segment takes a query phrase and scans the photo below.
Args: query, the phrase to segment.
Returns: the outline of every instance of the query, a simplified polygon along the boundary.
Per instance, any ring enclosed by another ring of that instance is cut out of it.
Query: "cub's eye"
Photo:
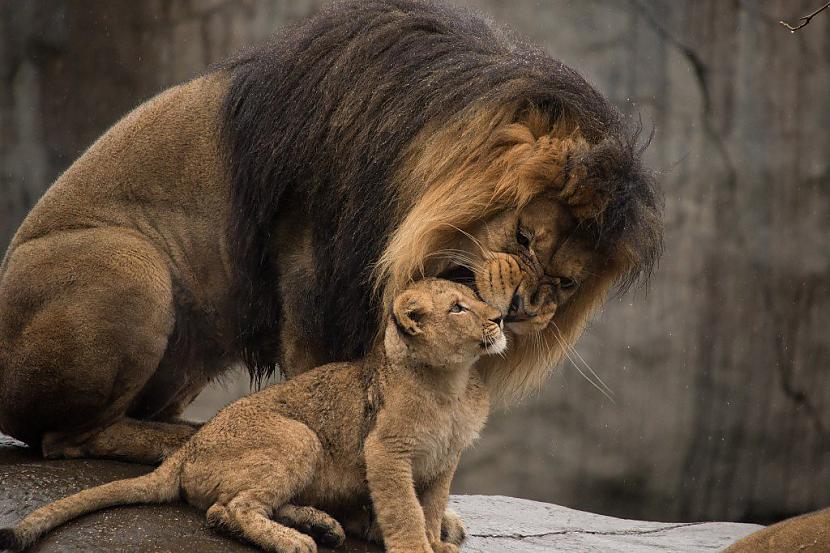
[[[558,285],[560,289],[565,290],[573,289],[576,285],[575,280],[565,277],[558,277],[559,284]]]
[[[516,242],[522,247],[529,250],[531,243],[532,239],[532,235],[528,231],[524,229],[519,225],[516,232]]]
[[[457,303],[454,303],[450,308],[450,313],[460,313],[466,310],[465,309],[462,305],[461,305]]]

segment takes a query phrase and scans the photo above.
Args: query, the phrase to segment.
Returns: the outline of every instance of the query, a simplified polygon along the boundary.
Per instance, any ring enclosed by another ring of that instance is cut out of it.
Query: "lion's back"
[[[219,138],[216,131],[219,114],[227,86],[227,78],[221,74],[213,74],[171,88],[150,99],[126,115],[91,145],[51,186],[25,219],[14,238],[10,251],[23,242],[63,230],[109,226],[130,228],[153,238],[151,230],[177,219],[169,212],[187,213],[185,220],[206,217],[214,219],[227,211],[227,180],[218,161]]]

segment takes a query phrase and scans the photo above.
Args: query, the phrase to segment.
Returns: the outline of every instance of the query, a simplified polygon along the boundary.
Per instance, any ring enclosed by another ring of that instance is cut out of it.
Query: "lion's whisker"
[[[482,255],[485,259],[489,259],[493,257],[493,254],[484,249],[484,248],[480,241],[468,232],[456,226],[446,222],[447,225],[468,237],[481,251]]]
[[[441,258],[454,263],[462,267],[463,267],[473,271],[474,267],[470,261],[456,256],[451,254],[445,254],[447,255],[434,256],[430,256]]]
[[[447,249],[443,251],[445,251],[452,255],[458,256],[458,258],[463,260],[479,269],[483,268],[483,265],[468,252],[461,250]]]
[[[451,261],[474,272],[479,271],[484,267],[467,252],[463,250],[449,249],[443,249],[432,252],[425,257],[425,259],[437,257],[446,259]]]
[[[570,346],[571,350],[583,364],[604,388],[612,395],[615,393],[613,391],[593,369],[587,361],[583,357],[574,347]]]
[[[569,348],[567,348],[563,340],[559,335],[559,330],[556,326],[556,332],[552,334],[559,344],[567,358],[568,358],[576,369],[586,380],[609,400],[613,403],[615,403],[614,398],[584,372],[571,356],[569,352]]]
[[[576,355],[579,360],[583,363],[583,365],[596,379],[606,390],[610,395],[614,395],[613,391],[595,371],[579,352],[572,346],[566,343],[565,344],[569,351]],[[556,332],[561,336],[561,331],[553,320],[551,322],[553,325]],[[561,342],[565,342],[563,338]]]

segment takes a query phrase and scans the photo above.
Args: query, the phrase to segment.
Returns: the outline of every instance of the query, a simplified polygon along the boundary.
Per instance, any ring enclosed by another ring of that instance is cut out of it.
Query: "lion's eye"
[[[461,305],[455,302],[450,308],[450,313],[460,313],[464,311],[466,309]]]
[[[516,232],[516,242],[522,247],[529,250],[532,240],[532,236],[529,232],[524,229],[519,225]]]
[[[577,283],[573,279],[565,277],[558,277],[559,284],[558,285],[560,289],[565,290],[571,289],[575,287]]]

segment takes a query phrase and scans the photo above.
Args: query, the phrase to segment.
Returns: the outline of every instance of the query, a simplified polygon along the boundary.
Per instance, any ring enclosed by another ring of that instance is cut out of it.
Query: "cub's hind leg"
[[[328,514],[311,506],[299,506],[287,504],[277,510],[274,519],[281,523],[298,530],[313,537],[316,542],[327,547],[339,547],[345,540],[345,533],[340,523]]]
[[[311,537],[274,521],[269,518],[273,511],[271,504],[276,498],[272,493],[249,490],[236,495],[227,505],[215,504],[207,511],[208,523],[212,527],[225,530],[237,535],[269,552],[280,553],[316,553],[317,549],[315,542]]]
[[[182,488],[191,503],[202,508],[209,506],[207,516],[209,525],[236,534],[268,551],[284,553],[305,553],[317,551],[313,538],[281,523],[280,514],[291,515],[300,528],[306,523],[328,522],[319,511],[305,511],[287,504],[307,490],[317,472],[322,446],[316,434],[302,423],[276,414],[264,407],[259,411],[252,405],[239,413],[231,409],[219,413],[191,443],[200,455],[184,465],[182,471]]]

